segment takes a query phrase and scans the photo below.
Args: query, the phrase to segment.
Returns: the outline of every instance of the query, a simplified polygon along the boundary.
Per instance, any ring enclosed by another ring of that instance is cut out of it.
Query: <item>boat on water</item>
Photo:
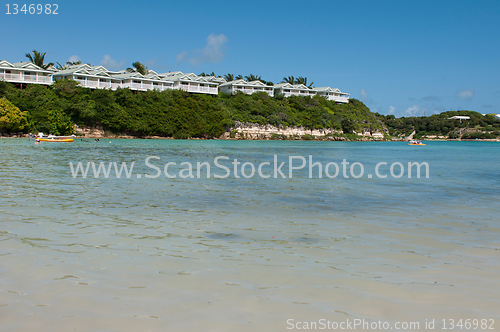
[[[408,143],[408,145],[427,145],[421,142],[423,141],[419,140],[410,140]]]
[[[36,137],[36,141],[39,142],[73,142],[74,140],[75,135],[67,136],[60,136],[50,135],[46,136],[42,133],[39,133]]]

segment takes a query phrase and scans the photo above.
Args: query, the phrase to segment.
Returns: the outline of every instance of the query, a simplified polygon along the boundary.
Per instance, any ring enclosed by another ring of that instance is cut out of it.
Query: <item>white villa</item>
[[[468,120],[470,119],[470,116],[453,116],[447,119],[451,119],[466,120]]]
[[[340,103],[348,103],[349,95],[350,94],[346,93],[341,92],[338,88],[322,87],[315,87],[314,90],[316,90],[318,95],[321,96],[325,97],[327,100],[331,100]]]
[[[173,82],[167,79],[163,79],[157,74],[153,71],[149,71],[147,75],[143,75],[137,72],[122,72],[112,76],[121,80],[121,88],[128,88],[131,90],[144,91],[149,90],[153,90],[164,91],[168,89],[173,89]]]
[[[37,66],[30,62],[19,62],[13,64],[7,61],[3,60],[0,63],[0,78],[8,82],[17,83],[19,84],[28,83],[42,84],[49,85],[53,83],[51,76],[53,72],[48,70],[45,70]]]
[[[302,84],[299,84],[293,85],[289,83],[279,83],[274,86],[275,92],[274,90],[275,96],[282,94],[286,97],[288,97],[292,95],[299,96],[312,96],[316,95],[317,91],[306,86]]]
[[[185,73],[178,71],[159,74],[152,70],[145,75],[135,71],[126,70],[118,71],[111,71],[102,66],[94,66],[87,64],[73,65],[61,70],[52,67],[44,69],[30,62],[11,63],[2,59],[0,63],[0,79],[9,82],[22,86],[29,83],[50,85],[57,80],[70,79],[78,82],[80,86],[95,89],[107,88],[113,90],[120,88],[128,88],[134,91],[142,91],[153,90],[164,91],[170,89],[178,89],[193,93],[216,95],[220,92],[234,94],[240,91],[246,94],[252,94],[256,92],[264,92],[271,96],[283,95],[287,97],[294,95],[312,97],[316,95],[322,96],[329,100],[339,103],[347,103],[349,99],[349,94],[330,87],[310,88],[302,84],[293,85],[288,83],[281,83],[274,86],[267,85],[258,80],[249,82],[239,79],[228,82],[223,77],[207,76],[199,76],[193,73]]]
[[[120,87],[122,82],[119,78],[112,78],[112,73],[102,66],[93,66],[86,64],[72,65],[66,69],[58,71],[52,74],[53,81],[64,79],[69,79],[74,80],[80,84],[80,86],[96,89],[97,88],[108,88],[114,90]]]
[[[218,94],[218,87],[219,83],[214,80],[213,77],[207,77],[199,76],[193,73],[183,73],[179,71],[174,72],[170,72],[161,74],[158,75],[163,78],[173,82],[173,88],[182,90],[194,93],[200,93],[216,95]]]
[[[238,92],[238,91],[242,92],[246,94],[252,94],[256,92],[266,92],[270,97],[274,96],[274,86],[269,86],[265,84],[258,80],[254,81],[248,82],[242,79],[238,79],[236,80],[219,85],[219,90],[224,93],[230,94],[234,94]]]
[[[161,79],[154,71],[151,71],[145,76],[137,72],[130,72],[126,71],[118,72],[113,72],[108,70],[102,66],[91,66],[87,64],[80,64],[71,66],[64,70],[53,73],[52,77],[56,81],[62,79],[71,79],[77,81],[82,87],[86,87],[94,89],[99,88],[106,88],[114,90],[118,88],[127,88],[138,91],[152,90],[154,89],[162,91],[168,89],[172,89],[173,82]]]

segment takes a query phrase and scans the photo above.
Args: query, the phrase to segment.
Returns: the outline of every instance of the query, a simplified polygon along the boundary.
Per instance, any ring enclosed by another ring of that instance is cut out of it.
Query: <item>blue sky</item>
[[[13,13],[13,2],[4,2],[0,20],[2,39],[0,58],[11,62],[26,61],[25,54],[34,49],[47,53],[46,61],[63,63],[71,59],[115,69],[130,68],[132,62],[139,61],[158,72],[177,71],[200,73],[213,71],[219,76],[227,73],[260,75],[264,79],[278,83],[286,76],[305,76],[317,86],[337,87],[366,103],[372,111],[399,116],[428,115],[447,110],[467,109],[485,113],[500,113],[500,1],[274,1],[170,1],[88,0],[84,1],[58,1],[58,15],[5,14],[9,3]]]

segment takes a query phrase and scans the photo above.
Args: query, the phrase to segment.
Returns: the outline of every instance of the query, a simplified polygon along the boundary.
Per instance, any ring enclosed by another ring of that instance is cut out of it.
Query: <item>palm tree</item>
[[[303,77],[299,76],[295,81],[296,84],[302,84],[310,88],[311,88],[314,83],[315,82],[311,82],[308,86],[307,81],[307,77]]]
[[[32,54],[28,53],[26,55],[27,58],[34,64],[44,69],[46,69],[49,67],[54,65],[54,63],[52,63],[44,64],[44,58],[46,54],[47,53],[41,53],[33,49]]]
[[[289,77],[284,77],[282,81],[282,83],[287,83],[292,84],[292,85],[296,83],[294,76],[287,76]]]
[[[236,76],[235,79],[243,79],[243,76],[240,74]]]
[[[77,60],[79,61],[68,61],[67,60],[66,65],[70,66],[73,65],[80,65],[82,63],[81,60]]]
[[[205,77],[210,76],[216,77],[215,73],[214,72],[213,70],[212,73],[207,73],[203,72],[198,75],[199,76]]]
[[[127,71],[132,72],[137,72],[143,75],[146,75],[148,72],[148,68],[143,64],[139,62],[135,62],[131,64],[135,68],[127,68]]]
[[[234,74],[227,73],[229,74],[224,75],[224,78],[227,82],[234,81],[234,78],[235,80]]]
[[[246,76],[245,75],[245,80],[249,82],[259,80],[261,80],[261,76],[257,76],[253,74],[251,74]]]
[[[55,68],[59,70],[64,70],[73,65],[80,65],[82,63],[81,60],[77,60],[79,61],[67,61],[64,66],[58,62],[56,62]]]
[[[67,66],[65,65],[61,65],[58,61],[55,66],[55,68],[59,70],[63,70],[67,69]]]

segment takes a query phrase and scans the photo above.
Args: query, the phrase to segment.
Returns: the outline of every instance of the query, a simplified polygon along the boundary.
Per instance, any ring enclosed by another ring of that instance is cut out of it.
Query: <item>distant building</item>
[[[273,86],[269,86],[265,84],[258,80],[248,82],[242,79],[236,79],[238,80],[231,81],[220,85],[219,90],[224,93],[233,94],[237,93],[238,91],[242,92],[246,94],[252,94],[258,92],[266,92],[270,97],[274,96],[274,90]]]
[[[3,60],[0,63],[0,79],[16,84],[30,83],[50,85],[52,82],[51,71],[41,68],[30,62],[18,62],[13,64],[7,61]]]
[[[146,76],[134,71],[126,71],[116,72],[110,71],[102,66],[92,66],[88,64],[82,64],[78,65],[73,65],[63,70],[53,73],[53,78],[55,81],[63,79],[70,79],[78,82],[80,86],[95,89],[106,88],[114,90],[121,88],[128,88],[131,90],[142,91],[155,89],[161,91],[172,88],[173,82],[161,79],[154,71],[150,71]]]
[[[80,64],[67,66],[62,69],[58,69],[53,66],[44,69],[30,62],[11,63],[1,59],[0,64],[0,80],[13,83],[22,88],[28,84],[39,84],[50,85],[59,80],[68,79],[76,81],[80,86],[95,89],[108,89],[115,90],[119,88],[126,88],[135,91],[179,89],[192,93],[198,93],[216,95],[220,92],[232,94],[240,91],[246,94],[252,94],[256,92],[266,92],[270,97],[282,95],[286,97],[295,96],[307,96],[311,97],[318,95],[339,103],[349,103],[349,94],[342,92],[338,89],[329,87],[311,88],[301,84],[278,83],[274,87],[257,80],[249,82],[239,79],[228,82],[222,77],[208,76],[199,76],[193,73],[185,73],[178,71],[159,74],[151,70],[145,75],[131,69],[116,71],[109,70],[102,66],[93,66],[89,64]],[[468,119],[470,118],[457,116],[453,119]]]
[[[341,92],[338,88],[322,87],[316,87],[313,89],[317,91],[317,95],[325,97],[328,100],[334,101],[338,103],[348,103],[349,101],[349,95],[350,94]]]
[[[282,95],[286,97],[293,96],[291,95],[300,96],[312,96],[316,95],[317,91],[314,89],[309,88],[303,84],[299,84],[293,85],[289,83],[279,83],[274,86],[275,92],[274,90],[275,96]]]
[[[465,120],[469,120],[470,118],[470,116],[454,116],[447,119],[452,119]]]
[[[193,93],[197,93],[217,95],[218,93],[218,87],[219,83],[215,81],[214,77],[207,77],[199,76],[193,73],[183,73],[179,71],[171,72],[159,74],[157,75],[162,78],[173,82],[173,89],[179,89]],[[220,81],[220,78],[216,79]]]
[[[500,120],[500,114],[497,114],[493,116],[495,117],[495,118]]]
[[[53,73],[52,77],[55,81],[65,79],[70,79],[78,82],[80,86],[94,89],[99,88],[107,88],[115,90],[121,86],[121,80],[117,78],[113,79],[111,76],[112,73],[102,66],[92,66],[88,64],[80,64],[78,65],[72,65],[62,70]]]

